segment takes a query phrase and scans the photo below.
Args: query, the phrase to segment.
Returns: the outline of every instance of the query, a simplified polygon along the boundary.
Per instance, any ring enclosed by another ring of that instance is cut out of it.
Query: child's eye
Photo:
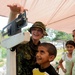
[[[67,48],[72,48],[74,46],[67,46]]]
[[[42,51],[40,52],[43,54],[46,52]]]

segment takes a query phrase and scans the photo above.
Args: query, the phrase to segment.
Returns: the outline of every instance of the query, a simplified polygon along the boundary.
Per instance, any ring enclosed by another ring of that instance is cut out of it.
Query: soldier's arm
[[[24,12],[25,11],[27,11],[27,9],[23,9],[25,8],[19,4],[13,4],[11,5],[7,5],[10,9],[11,12],[10,13],[8,23],[9,23],[16,18],[17,15]]]

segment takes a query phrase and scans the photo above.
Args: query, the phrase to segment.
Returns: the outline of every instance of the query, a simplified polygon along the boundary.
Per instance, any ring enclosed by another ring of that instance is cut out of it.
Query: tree
[[[54,41],[59,40],[71,40],[72,38],[71,34],[67,34],[67,33],[59,31],[54,31],[54,32],[56,35],[57,36],[53,39]]]

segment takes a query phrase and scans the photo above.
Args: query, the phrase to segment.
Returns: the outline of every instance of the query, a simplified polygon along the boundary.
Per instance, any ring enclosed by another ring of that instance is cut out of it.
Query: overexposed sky
[[[0,16],[0,30],[4,29],[2,28],[6,26],[8,22],[8,18],[6,17],[4,17]],[[24,28],[30,27],[33,25],[31,23],[27,23],[29,24]]]
[[[0,15],[0,30],[2,30],[2,28],[6,26],[8,21],[8,18],[5,17],[1,17]]]

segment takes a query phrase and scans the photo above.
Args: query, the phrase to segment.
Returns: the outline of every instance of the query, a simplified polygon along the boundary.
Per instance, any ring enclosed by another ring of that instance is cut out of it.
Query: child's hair
[[[44,42],[45,43],[42,43],[38,46],[45,46],[43,47],[47,48],[49,55],[54,55],[56,58],[57,53],[57,49],[56,48],[53,44]]]
[[[73,33],[75,30],[75,29],[72,31]]]
[[[75,44],[74,41],[70,40],[66,42],[66,46],[69,44],[74,46],[75,48]]]

